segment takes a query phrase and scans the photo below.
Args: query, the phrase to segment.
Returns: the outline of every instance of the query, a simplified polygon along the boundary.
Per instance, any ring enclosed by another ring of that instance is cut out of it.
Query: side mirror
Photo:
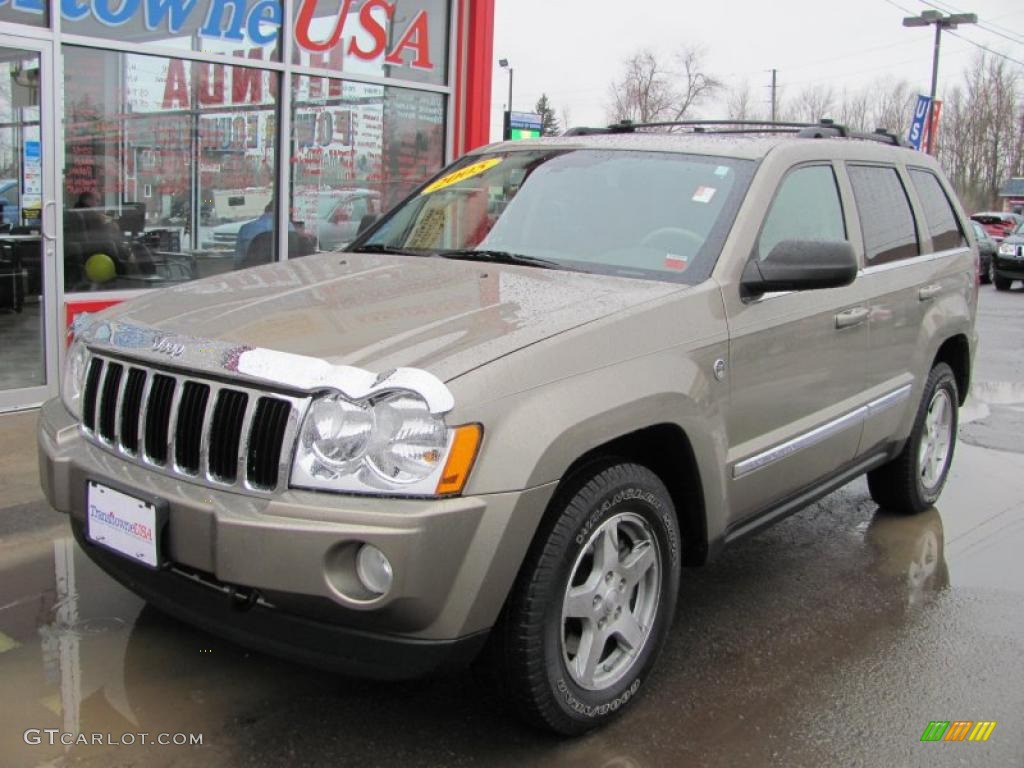
[[[858,270],[858,264],[852,247],[847,241],[783,240],[776,245],[765,259],[751,258],[742,274],[741,285],[746,295],[754,295],[775,291],[797,291],[847,286],[854,281]]]

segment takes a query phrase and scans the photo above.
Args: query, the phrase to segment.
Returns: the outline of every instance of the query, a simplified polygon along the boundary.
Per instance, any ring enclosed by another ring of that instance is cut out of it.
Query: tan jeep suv
[[[934,161],[884,134],[858,136],[827,122],[819,125],[681,125],[673,132],[628,124],[479,149],[451,166],[362,234],[349,249],[216,277],[152,293],[77,323],[60,397],[44,405],[39,430],[42,481],[52,506],[69,514],[78,543],[105,571],[164,611],[242,643],[359,675],[402,678],[479,660],[524,717],[561,733],[580,733],[615,716],[643,689],[673,620],[683,567],[704,564],[728,543],[780,519],[864,473],[879,505],[908,514],[928,509],[941,492],[954,453],[958,409],[967,395],[975,337],[977,247],[953,191]]]

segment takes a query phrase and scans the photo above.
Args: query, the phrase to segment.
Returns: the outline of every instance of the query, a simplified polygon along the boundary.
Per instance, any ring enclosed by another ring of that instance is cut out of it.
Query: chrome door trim
[[[970,246],[957,246],[956,248],[939,251],[875,265],[867,266],[859,270],[859,277],[910,267],[930,262],[961,255],[970,251]]]
[[[912,385],[907,384],[870,402],[802,434],[743,460],[736,462],[733,467],[733,479],[739,479],[766,466],[817,444],[849,428],[863,423],[866,419],[894,406],[910,397]]]
[[[899,388],[868,403],[868,417],[872,417],[885,410],[891,408],[909,398],[912,388],[912,384],[907,384]]]

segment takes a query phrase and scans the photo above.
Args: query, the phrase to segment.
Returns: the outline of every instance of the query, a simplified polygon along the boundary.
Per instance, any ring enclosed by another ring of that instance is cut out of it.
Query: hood
[[[245,224],[255,220],[256,219],[247,219],[249,220],[230,222],[213,227],[211,231],[215,234],[228,234],[237,235],[241,227]]]
[[[524,267],[424,257],[326,253],[274,265],[229,273],[157,291],[113,308],[106,316],[175,334],[294,353],[319,358],[335,365],[349,365],[379,372],[398,367],[417,367],[446,381],[497,358],[580,325],[685,288],[679,284]]]

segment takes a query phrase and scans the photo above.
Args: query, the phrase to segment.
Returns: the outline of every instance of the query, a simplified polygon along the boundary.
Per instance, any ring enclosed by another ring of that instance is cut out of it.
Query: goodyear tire
[[[645,467],[625,462],[595,466],[556,496],[552,512],[538,533],[492,637],[491,659],[500,687],[521,716],[533,724],[564,735],[579,734],[604,724],[624,709],[641,690],[665,640],[674,613],[679,587],[681,540],[671,496],[659,478]]]

